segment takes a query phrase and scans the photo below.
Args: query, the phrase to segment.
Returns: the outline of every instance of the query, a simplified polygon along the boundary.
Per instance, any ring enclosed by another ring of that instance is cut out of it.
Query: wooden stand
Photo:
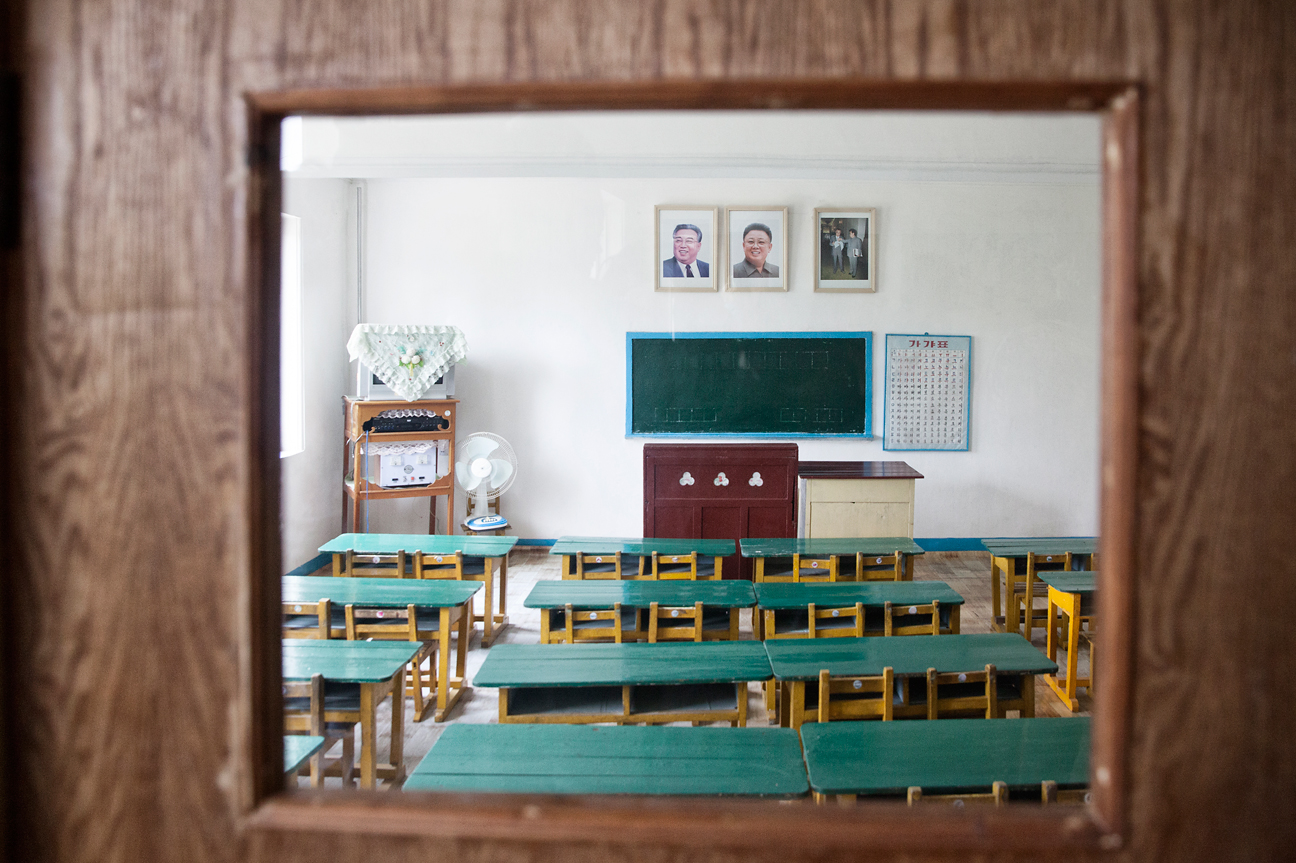
[[[805,462],[798,463],[798,474],[801,485],[800,493],[799,534],[805,538],[835,537],[913,536],[915,481],[924,477],[905,462]]]
[[[348,532],[347,507],[348,499],[352,504],[349,533],[360,533],[360,501],[425,497],[429,498],[429,533],[435,533],[436,511],[436,498],[444,495],[447,499],[446,533],[454,534],[454,481],[453,470],[430,485],[406,488],[385,488],[365,478],[362,450],[365,443],[391,443],[427,440],[447,440],[450,465],[454,464],[457,399],[423,400],[409,402],[401,400],[364,400],[344,396],[344,448],[342,512],[342,532]],[[387,410],[429,410],[449,421],[449,427],[438,431],[388,433],[364,432],[362,424]]]

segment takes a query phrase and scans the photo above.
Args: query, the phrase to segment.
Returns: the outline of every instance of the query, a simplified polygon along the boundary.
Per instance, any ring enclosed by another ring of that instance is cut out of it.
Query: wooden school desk
[[[466,577],[474,579],[479,575],[485,586],[483,614],[474,616],[474,620],[482,623],[482,645],[488,647],[508,624],[506,593],[509,551],[517,544],[518,538],[509,536],[477,536],[380,534],[351,533],[340,535],[319,548],[321,553],[331,553],[333,557],[333,575],[343,575],[348,554],[391,556],[403,551],[407,554],[420,552],[427,556],[452,554],[458,552],[464,556]],[[495,593],[498,593],[498,611],[493,611]],[[498,568],[498,586],[494,578]]]
[[[1066,674],[1064,680],[1053,674],[1045,675],[1045,680],[1071,712],[1080,706],[1076,697],[1076,687],[1086,687],[1092,693],[1094,674],[1092,648],[1090,652],[1090,675],[1080,679],[1077,674],[1081,618],[1092,618],[1095,612],[1094,604],[1096,572],[1048,572],[1038,576],[1048,587],[1048,608],[1046,616],[1047,635],[1046,652],[1050,659],[1057,660],[1057,614],[1060,609],[1068,617]]]
[[[290,639],[282,641],[282,674],[285,681],[309,681],[315,673],[323,675],[326,683],[359,684],[359,723],[361,727],[361,787],[373,789],[380,777],[396,784],[404,777],[403,753],[405,668],[422,646],[418,643],[390,641],[374,642],[335,640]],[[378,766],[376,756],[376,706],[389,694],[394,695],[391,713],[391,738],[389,764]],[[326,703],[325,720],[329,721],[329,711]]]
[[[759,637],[766,639],[809,637],[809,613],[811,604],[818,610],[852,609],[857,604],[863,605],[865,613],[865,635],[884,635],[883,612],[886,603],[891,602],[895,613],[904,617],[917,616],[917,606],[931,605],[934,600],[940,602],[941,632],[956,634],[960,631],[960,608],[964,601],[963,597],[943,582],[933,581],[904,582],[762,583],[754,585],[760,618]],[[833,629],[830,621],[818,623],[816,628]],[[908,607],[915,607],[911,616]]]
[[[717,580],[722,578],[723,557],[735,554],[736,545],[732,540],[659,538],[626,538],[562,536],[551,548],[549,553],[562,556],[562,579],[575,579],[577,575],[574,557],[578,554],[606,555],[612,558],[621,552],[623,578],[648,577],[652,552],[657,552],[659,561],[670,562],[669,557],[698,553],[698,579]],[[610,573],[587,574],[585,579],[614,578]],[[711,562],[705,565],[702,558],[712,558]]]
[[[284,753],[284,772],[290,776],[298,772],[315,753],[321,749],[325,741],[324,736],[312,735],[283,735]]]
[[[1090,723],[1087,717],[1069,718],[1028,718],[1008,721],[864,722],[809,723],[800,728],[810,785],[816,797],[832,795],[881,795],[904,796],[909,788],[917,787],[928,793],[988,792],[995,782],[1005,782],[1014,799],[1040,801],[1043,782],[1054,782],[1058,788],[1085,788],[1089,780]]]
[[[499,723],[659,723],[677,721],[712,722],[725,721],[737,726],[747,725],[747,682],[768,680],[771,669],[762,644],[752,641],[696,643],[537,645],[500,644],[491,650],[473,681],[476,687],[500,687]]]
[[[317,604],[321,599],[330,599],[336,606],[405,609],[412,605],[419,609],[432,609],[438,612],[438,656],[434,665],[435,706],[434,721],[442,722],[463,693],[473,596],[482,589],[483,583],[478,581],[424,580],[373,578],[343,578],[300,576],[285,576],[281,579],[282,601],[286,603],[301,603],[305,606]],[[456,626],[453,609],[460,609],[454,675],[450,673],[451,635]],[[434,702],[428,702],[415,719],[421,721]]]
[[[619,602],[624,612],[633,611],[631,629],[623,631],[623,639],[632,641],[647,637],[647,625],[642,623],[642,612],[656,602],[661,607],[686,607],[702,601],[704,610],[717,609],[727,612],[728,624],[726,630],[714,632],[713,640],[738,641],[738,610],[755,606],[756,598],[751,583],[744,581],[620,581],[602,580],[598,581],[542,581],[537,583],[524,602],[524,607],[540,609],[540,644],[566,643],[564,618],[567,604],[572,607],[574,617],[579,618],[578,611],[610,610]],[[612,624],[603,621],[599,630],[610,628]]]
[[[1049,556],[1064,556],[1069,553],[1073,555],[1073,566],[1078,563],[1080,569],[1089,569],[1089,558],[1097,551],[1097,537],[1026,537],[1022,538],[997,538],[981,539],[982,545],[991,553],[992,628],[998,632],[1017,632],[1020,628],[1020,622],[1012,594],[1012,584],[1026,572],[1026,558],[1029,553],[1045,556],[1045,562],[1050,563]],[[1001,577],[1003,581],[1003,612],[1001,612]]]
[[[793,797],[804,795],[807,784],[799,739],[793,730],[773,728],[699,728],[616,726],[458,724],[446,728],[403,786],[408,791],[501,792],[553,794],[604,794]]]
[[[774,576],[773,568],[788,569],[788,575],[778,576],[784,580],[790,578],[793,556],[834,560],[838,571],[838,581],[873,580],[872,575],[859,579],[855,569],[858,561],[866,568],[871,565],[884,563],[878,558],[889,558],[898,552],[901,558],[895,565],[901,580],[911,581],[913,576],[913,556],[923,554],[924,550],[909,537],[859,537],[855,538],[744,538],[740,540],[742,557],[755,559],[753,580],[758,582],[769,580]],[[898,580],[888,570],[880,580]]]
[[[926,672],[933,667],[939,673],[973,673],[983,671],[987,664],[995,665],[999,679],[999,716],[1010,710],[1020,710],[1023,717],[1034,715],[1034,674],[1056,673],[1057,665],[1019,635],[1008,633],[986,633],[892,638],[787,639],[763,642],[776,680],[781,684],[779,724],[799,729],[804,722],[817,720],[817,703],[807,699],[807,682],[817,683],[821,669],[827,669],[832,676],[881,676],[886,667],[892,667],[897,684],[893,712],[896,718],[926,716]]]

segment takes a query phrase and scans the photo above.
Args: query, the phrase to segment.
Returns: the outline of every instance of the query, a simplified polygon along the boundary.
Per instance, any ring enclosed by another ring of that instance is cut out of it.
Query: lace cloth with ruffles
[[[396,393],[407,401],[415,401],[455,363],[464,361],[467,354],[466,337],[457,327],[442,325],[402,325],[362,323],[356,326],[346,344],[351,362],[359,360]]]

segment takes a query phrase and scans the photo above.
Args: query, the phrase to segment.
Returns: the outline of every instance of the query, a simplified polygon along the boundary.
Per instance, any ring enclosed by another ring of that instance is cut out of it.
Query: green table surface
[[[648,608],[654,601],[663,606],[690,606],[701,600],[705,606],[724,608],[745,608],[755,606],[756,594],[751,583],[744,581],[696,581],[680,580],[658,581],[620,581],[616,580],[582,581],[538,581],[523,603],[526,608],[560,609],[569,603],[576,609],[608,609],[618,602],[624,607]]]
[[[284,735],[284,773],[294,772],[323,746],[325,738],[321,736],[301,735]]]
[[[725,557],[735,553],[735,543],[731,540],[703,539],[588,537],[564,536],[559,538],[551,548],[549,554],[570,555],[579,553],[600,554],[614,554],[619,551],[626,556],[650,556],[655,550],[659,555],[686,554],[696,551],[700,556]]]
[[[823,608],[850,607],[858,603],[873,607],[883,607],[888,600],[897,606],[929,604],[937,600],[943,605],[961,605],[964,601],[963,597],[943,582],[935,581],[905,582],[759,583],[754,585],[758,606],[763,609],[776,610],[804,609],[811,603]]]
[[[1080,594],[1093,594],[1095,590],[1095,578],[1096,574],[1093,570],[1082,572],[1051,572],[1037,573],[1036,577],[1047,585],[1065,593]]]
[[[733,795],[784,797],[804,795],[807,785],[797,732],[780,728],[702,728],[620,726],[458,724],[447,727],[404,784],[404,790],[468,791],[560,794]]]
[[[1088,555],[1097,552],[1097,537],[1025,537],[1023,538],[987,538],[981,540],[982,545],[995,556],[1012,557],[1024,557],[1030,552],[1047,554],[1052,553],[1064,554],[1068,552],[1075,554]]]
[[[992,662],[999,673],[1056,674],[1058,665],[1016,633],[982,633],[957,635],[770,640],[764,643],[774,675],[778,680],[816,680],[820,670],[826,667],[833,676],[879,675],[889,665],[897,676],[925,676],[928,667],[942,673],[980,670]]]
[[[466,604],[484,586],[482,581],[422,580],[391,578],[338,578],[330,576],[284,576],[281,581],[282,602],[314,604],[327,597],[337,605],[359,605],[367,607],[381,607],[404,608],[409,605],[428,608],[452,607]]]
[[[308,680],[317,672],[330,682],[373,683],[388,680],[404,667],[423,646],[421,642],[393,641],[358,641],[307,639],[283,639],[282,644],[282,660],[283,678],[287,680]]]
[[[863,537],[856,538],[741,538],[740,543],[742,556],[747,558],[766,557],[789,557],[794,554],[809,555],[854,555],[861,552],[867,556],[878,555],[889,555],[897,551],[912,555],[923,554],[924,550],[909,537]]]
[[[519,538],[511,536],[470,536],[414,534],[348,533],[337,536],[317,549],[323,553],[337,553],[352,550],[360,553],[381,554],[394,554],[401,550],[408,552],[420,551],[431,554],[448,554],[458,551],[467,556],[480,557],[503,557],[517,544]]]
[[[768,680],[771,675],[769,662],[762,643],[754,641],[707,642],[540,645],[503,644],[492,647],[474,679],[474,685],[488,687],[567,687],[606,685],[693,684]]]
[[[810,723],[801,728],[811,789],[823,794],[904,794],[909,786],[921,786],[925,793],[989,790],[995,780],[1019,787],[1033,787],[1037,801],[1041,781],[1052,780],[1062,787],[1083,787],[1089,782],[1090,721],[1087,717],[1013,719]]]

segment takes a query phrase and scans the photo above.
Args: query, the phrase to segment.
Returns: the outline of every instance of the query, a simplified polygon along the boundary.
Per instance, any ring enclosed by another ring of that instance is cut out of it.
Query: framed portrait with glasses
[[[727,291],[787,291],[788,237],[788,207],[745,207],[726,209],[726,216],[729,262],[727,268]]]

